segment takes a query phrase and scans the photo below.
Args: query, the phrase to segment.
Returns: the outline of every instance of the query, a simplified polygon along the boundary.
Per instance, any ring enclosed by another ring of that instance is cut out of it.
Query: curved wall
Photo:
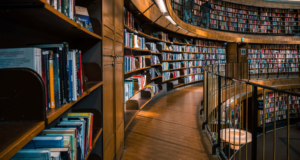
[[[206,29],[188,24],[182,21],[174,12],[171,6],[171,0],[166,0],[166,6],[169,13],[172,18],[183,30],[174,25],[167,19],[162,14],[156,5],[150,0],[132,0],[128,3],[136,8],[138,12],[147,18],[154,23],[170,31],[189,36],[194,37],[202,38],[206,38],[214,40],[218,40],[232,42],[241,42],[241,39],[244,38],[244,42],[249,43],[254,43],[277,44],[300,44],[300,37],[280,36],[251,35],[225,32]]]

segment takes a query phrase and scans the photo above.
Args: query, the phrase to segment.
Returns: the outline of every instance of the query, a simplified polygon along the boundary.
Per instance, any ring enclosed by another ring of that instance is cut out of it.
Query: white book
[[[36,71],[40,76],[42,76],[41,61],[41,49],[39,48],[11,48],[7,49],[0,49],[0,68],[29,68]]]
[[[72,77],[71,77],[73,82],[72,91],[73,100],[76,101],[77,99],[77,73],[76,60],[75,55],[76,57],[76,50],[72,50],[71,53],[72,65],[71,63],[72,71]]]

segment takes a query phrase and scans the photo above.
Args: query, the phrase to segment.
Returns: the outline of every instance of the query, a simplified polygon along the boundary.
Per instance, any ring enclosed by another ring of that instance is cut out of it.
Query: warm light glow
[[[176,24],[173,19],[169,16],[165,16],[173,25],[177,25]]]
[[[158,7],[162,13],[163,14],[167,12],[166,6],[165,5],[164,0],[155,0],[156,3]]]

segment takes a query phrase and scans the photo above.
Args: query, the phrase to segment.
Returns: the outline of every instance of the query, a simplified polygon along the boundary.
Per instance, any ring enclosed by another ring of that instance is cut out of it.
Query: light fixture
[[[231,128],[225,128],[227,129],[222,129],[220,132],[220,138],[226,142],[230,143],[231,145],[231,149],[238,150],[242,144],[249,143],[252,141],[252,134],[243,130]]]
[[[155,0],[156,3],[159,9],[162,13],[163,14],[167,12],[167,9],[165,5],[164,0]]]
[[[169,16],[165,16],[165,18],[167,18],[173,25],[177,25],[173,19],[168,15]]]

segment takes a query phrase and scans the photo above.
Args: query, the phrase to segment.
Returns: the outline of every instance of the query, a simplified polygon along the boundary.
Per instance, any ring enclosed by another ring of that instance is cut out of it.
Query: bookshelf
[[[300,10],[296,9],[287,9],[271,8],[251,6],[222,1],[223,0],[210,0],[209,2],[214,10],[211,11],[210,16],[210,23],[209,28],[219,30],[232,32],[267,34],[286,35],[295,34],[299,33],[299,16]],[[195,0],[194,7],[192,11],[194,20],[194,25],[200,25],[201,19],[200,6],[206,1],[202,0]],[[183,20],[181,13],[176,11],[178,6],[171,5],[176,15]]]
[[[299,73],[299,45],[285,45],[265,44],[249,44],[248,55],[249,70],[250,74],[275,74],[288,73],[292,74]]]
[[[264,110],[259,110],[258,113],[259,117],[258,126],[262,126],[263,124],[263,118],[265,118],[265,124],[272,123],[274,122],[274,118],[276,117],[276,121],[285,120],[287,119],[288,109],[289,106],[290,116],[290,118],[300,118],[299,115],[300,117],[299,97],[293,96],[288,97],[287,94],[270,92],[268,92],[267,91],[265,99],[262,94],[259,98],[259,99],[265,101],[265,105]],[[290,89],[289,91],[295,92],[299,93],[299,89]]]
[[[120,115],[124,114],[122,110],[109,110],[119,104],[114,102],[116,96],[123,98],[123,92],[119,93],[113,90],[114,86],[123,86],[123,81],[118,81],[118,76],[113,75],[121,75],[123,80],[123,59],[121,59],[124,50],[123,41],[119,42],[116,40],[111,43],[111,39],[118,39],[123,40],[123,23],[116,20],[123,19],[123,0],[118,0],[113,4],[106,0],[74,0],[74,5],[87,8],[93,31],[86,29],[66,15],[49,4],[47,0],[15,0],[12,2],[4,0],[0,2],[1,8],[1,35],[6,38],[1,39],[1,45],[0,49],[7,48],[24,48],[31,44],[55,44],[66,42],[69,50],[74,49],[81,50],[82,63],[79,63],[82,68],[84,80],[83,93],[75,100],[69,103],[65,103],[50,109],[46,109],[45,90],[46,85],[41,77],[35,72],[31,70],[21,68],[17,69],[0,69],[1,75],[1,87],[0,96],[2,98],[9,95],[12,97],[19,97],[14,99],[16,105],[1,100],[0,105],[11,109],[1,110],[0,117],[0,159],[9,159],[13,156],[37,135],[41,135],[42,131],[56,126],[69,113],[84,112],[93,113],[94,117],[91,148],[83,159],[113,159],[111,155],[119,156],[120,152],[116,151],[122,148],[123,138],[119,138],[118,142],[113,140],[116,136],[120,137],[122,127],[115,126],[124,126],[124,122],[119,121]],[[120,12],[108,13],[107,10],[102,10],[102,7],[112,10],[116,10]],[[108,56],[114,55],[114,59],[107,60],[107,54],[112,53]],[[107,149],[107,146],[117,146],[114,150]],[[113,44],[113,47],[107,48],[108,44]],[[109,23],[113,20],[116,19],[115,23]],[[121,43],[120,51],[117,47]],[[113,121],[117,122],[115,124],[109,123]],[[120,66],[118,60],[122,61]],[[17,91],[14,93],[10,92],[13,90]],[[116,131],[110,133],[111,129]],[[114,52],[109,52],[111,48]],[[28,116],[33,117],[28,120]],[[114,37],[111,36],[113,31]],[[106,27],[110,27],[108,31]],[[105,97],[102,93],[106,93]],[[119,70],[119,65],[122,69]]]
[[[193,40],[189,37],[167,32],[166,30],[162,28],[142,25],[144,23],[142,18],[138,17],[136,18],[130,11],[125,8],[124,33],[124,76],[125,86],[127,85],[130,87],[125,87],[125,128],[126,130],[140,110],[152,100],[169,91],[186,85],[203,81],[203,67],[207,64],[217,64],[224,68],[226,63],[226,43],[220,41],[196,39]],[[140,84],[140,80],[136,81],[128,85],[129,79],[134,76],[138,76],[147,77],[142,81],[146,84]],[[159,90],[153,94],[149,94],[152,93],[144,90],[149,86],[152,86],[157,85]],[[128,88],[133,87],[132,91],[128,90]],[[177,3],[173,1],[172,3]]]

